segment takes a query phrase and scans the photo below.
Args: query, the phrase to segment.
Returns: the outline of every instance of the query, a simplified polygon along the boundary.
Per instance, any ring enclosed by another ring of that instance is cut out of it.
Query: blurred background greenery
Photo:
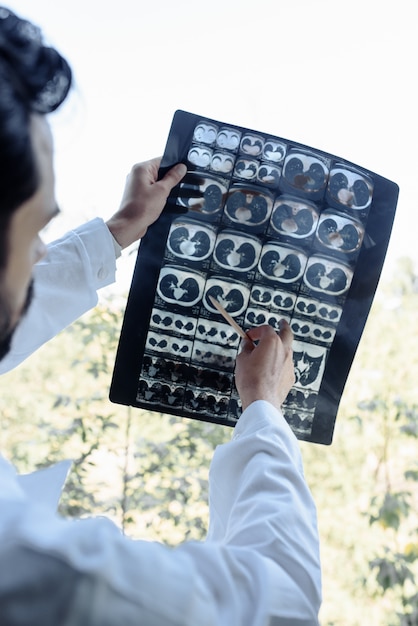
[[[3,377],[0,404],[2,452],[24,473],[64,458],[73,458],[74,466],[62,498],[61,511],[65,516],[108,515],[131,537],[163,541],[171,546],[188,539],[204,539],[207,526],[208,469],[215,446],[231,438],[230,428],[111,404],[107,398],[123,313],[123,303],[107,300],[51,341],[18,368]],[[415,330],[418,307],[418,280],[410,260],[401,258],[392,276],[381,281],[342,399],[331,447],[301,442],[306,477],[317,504],[322,548],[324,599],[321,615],[322,626],[395,625],[418,626],[418,603],[415,579],[418,563],[418,404],[416,386],[418,374],[418,334]]]

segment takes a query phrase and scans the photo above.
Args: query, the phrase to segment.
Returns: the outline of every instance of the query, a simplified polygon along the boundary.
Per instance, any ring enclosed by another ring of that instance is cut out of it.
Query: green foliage
[[[372,513],[370,516],[370,523],[372,524],[377,522],[384,528],[391,528],[395,530],[398,530],[403,517],[407,516],[410,509],[410,504],[409,500],[411,495],[410,492],[400,492],[394,493],[386,492],[383,497],[383,502],[381,496],[374,496],[371,500],[370,507],[372,511],[377,509],[376,513]]]
[[[380,593],[389,598],[392,608],[392,624],[407,624],[411,626],[418,626],[418,597],[416,583],[418,575],[418,527],[417,522],[418,500],[418,476],[415,457],[417,433],[418,413],[417,407],[404,404],[398,400],[394,405],[396,409],[392,426],[398,432],[386,436],[385,452],[381,459],[384,477],[382,492],[372,497],[368,514],[370,524],[384,529],[383,544],[378,553],[369,563],[372,576],[378,586],[376,593]],[[404,460],[411,458],[412,467],[410,470],[408,461],[400,467],[396,467],[395,461],[398,454],[403,454]],[[407,452],[412,443],[412,453],[410,457]],[[387,413],[390,408],[385,407]]]
[[[328,448],[302,443],[306,476],[317,504],[322,556],[324,602],[321,612],[321,626],[355,626],[366,624],[377,626],[417,625],[416,612],[418,536],[418,463],[417,445],[418,421],[417,415],[418,341],[416,326],[418,306],[417,279],[407,262],[395,270],[395,280],[381,283],[344,392],[337,420],[333,444]]]
[[[107,398],[120,329],[121,313],[106,303],[85,316],[40,350],[19,368],[2,378],[10,383],[4,386],[0,407],[2,411],[2,447],[5,454],[24,472],[45,466],[64,458],[73,458],[73,468],[65,488],[60,507],[61,515],[72,517],[107,513],[128,535],[164,541],[169,544],[176,544],[187,539],[202,539],[206,533],[208,518],[207,494],[208,490],[208,470],[215,446],[229,439],[232,430],[201,422],[186,420],[112,404]],[[26,386],[25,392],[16,394],[16,388],[22,389],[22,380]]]
[[[376,558],[370,562],[371,569],[377,569],[376,576],[376,580],[384,592],[398,585],[403,587],[408,580],[414,582],[414,577],[410,569],[405,564],[405,559],[403,554],[395,553],[391,553],[388,549],[384,549],[385,556]]]
[[[140,444],[135,447],[130,472],[126,474],[124,510],[124,526],[128,531],[132,528],[141,528],[141,534],[172,544],[176,544],[186,539],[202,539],[206,533],[208,517],[208,469],[215,445],[224,442],[229,433],[210,424],[166,416],[154,416],[153,419],[159,421],[165,432],[164,438],[156,434],[148,438],[141,438]]]

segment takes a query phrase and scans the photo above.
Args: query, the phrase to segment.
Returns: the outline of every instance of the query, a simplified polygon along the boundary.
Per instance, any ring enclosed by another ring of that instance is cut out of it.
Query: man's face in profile
[[[8,299],[0,292],[0,361],[7,355],[10,350],[13,336],[18,324],[13,327],[12,318],[13,316],[10,310]],[[34,288],[34,283],[32,279],[26,293],[26,297],[22,311],[19,320],[20,321],[27,311],[33,298]]]
[[[58,212],[54,190],[53,153],[52,136],[47,122],[44,116],[38,115],[32,115],[30,126],[30,131],[34,153],[40,181],[37,191],[14,212],[10,221],[7,236],[7,257],[5,266],[0,272],[0,360],[9,352],[13,334],[15,330],[28,308],[33,294],[33,283],[32,274],[34,265],[43,258],[46,253],[46,247],[40,236],[40,232]]]

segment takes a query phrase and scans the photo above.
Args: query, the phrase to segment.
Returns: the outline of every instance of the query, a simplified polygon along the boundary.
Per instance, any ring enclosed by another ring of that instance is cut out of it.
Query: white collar
[[[71,461],[65,460],[40,470],[27,474],[17,475],[15,468],[2,457],[0,455],[0,498],[10,500],[28,500],[39,505],[47,507],[53,511],[56,511],[65,482],[72,465]]]

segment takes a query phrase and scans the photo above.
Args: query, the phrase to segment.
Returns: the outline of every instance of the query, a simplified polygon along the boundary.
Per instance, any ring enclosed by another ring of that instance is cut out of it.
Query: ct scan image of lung
[[[283,181],[287,186],[304,195],[313,195],[324,190],[328,179],[328,168],[324,161],[314,154],[293,149],[289,151],[284,163],[283,172]]]
[[[332,202],[347,207],[356,211],[362,210],[369,207],[372,199],[373,191],[373,185],[370,179],[363,174],[342,166],[336,167],[331,168],[327,192],[327,197]]]
[[[286,195],[282,195],[275,201],[271,218],[271,226],[278,235],[300,239],[309,237],[314,233],[317,227],[319,216],[319,212],[316,206],[308,201]]]
[[[258,239],[251,237],[240,232],[230,231],[227,230],[220,233],[217,239],[214,254],[214,258],[221,267],[239,272],[245,272],[254,268],[257,264],[261,250],[261,244]]]
[[[231,221],[239,224],[251,226],[257,226],[266,223],[270,217],[273,203],[270,195],[256,188],[248,188],[237,186],[230,191],[225,207],[225,214]]]
[[[315,255],[309,258],[304,276],[305,284],[313,290],[318,292],[322,292],[329,295],[339,296],[347,292],[350,286],[352,277],[352,269],[341,264],[332,259],[316,256]]]
[[[210,296],[219,302],[227,312],[233,317],[242,315],[248,304],[249,296],[249,287],[243,282],[225,280],[221,277],[213,277],[207,280],[204,298],[203,302],[205,307],[211,312],[215,313],[218,317],[220,314],[210,301]]]
[[[320,217],[316,234],[318,241],[327,249],[345,254],[350,254],[356,252],[360,249],[364,235],[364,226],[351,218],[332,210],[325,210]]]
[[[186,307],[194,306],[202,297],[205,283],[204,278],[201,274],[173,266],[166,266],[161,269],[159,280],[157,287],[157,292],[163,300],[169,303],[174,303]]]
[[[216,236],[215,230],[209,225],[202,224],[191,220],[178,219],[173,222],[168,236],[167,245],[168,249],[177,257],[194,261],[198,261],[206,259],[211,255],[215,244]]]
[[[300,279],[304,272],[307,260],[306,255],[301,251],[279,244],[275,242],[270,242],[263,247],[259,264],[259,270],[262,275],[271,280],[275,280],[287,283],[295,282]]]

